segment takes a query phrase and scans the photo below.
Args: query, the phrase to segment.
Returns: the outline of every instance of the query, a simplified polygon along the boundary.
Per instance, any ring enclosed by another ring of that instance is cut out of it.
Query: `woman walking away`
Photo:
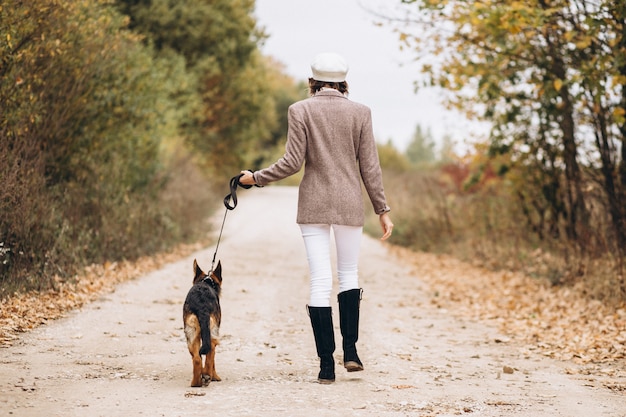
[[[323,53],[316,56],[311,64],[312,76],[309,80],[310,97],[293,104],[288,108],[288,133],[285,153],[277,162],[256,172],[242,171],[241,183],[245,185],[264,185],[293,175],[305,166],[304,174],[299,189],[297,220],[304,240],[310,271],[310,297],[308,309],[320,366],[318,381],[324,385],[335,381],[335,365],[333,357],[335,344],[330,296],[333,286],[330,252],[330,230],[334,233],[337,255],[337,272],[339,284],[338,303],[343,352],[343,363],[348,372],[363,371],[363,364],[357,353],[356,344],[358,338],[360,301],[362,292],[358,279],[358,261],[364,218],[361,180],[365,187],[374,210],[379,216],[384,241],[391,236],[393,227],[383,187],[382,176],[372,126],[371,112],[368,107],[348,100],[347,64],[342,57],[334,53]]]

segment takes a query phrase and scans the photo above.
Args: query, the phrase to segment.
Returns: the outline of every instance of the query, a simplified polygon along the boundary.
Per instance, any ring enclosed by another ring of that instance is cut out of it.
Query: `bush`
[[[414,171],[403,173],[385,171],[385,185],[395,227],[391,242],[417,250],[450,254],[466,261],[489,268],[521,271],[530,276],[547,280],[555,285],[574,285],[590,296],[609,302],[623,302],[626,298],[624,287],[622,266],[619,259],[610,253],[581,252],[578,247],[570,243],[564,234],[552,236],[538,234],[530,225],[523,207],[517,196],[518,188],[504,178],[491,175],[476,176],[462,164],[454,164],[427,171]],[[589,237],[589,242],[602,242],[608,239],[603,233],[608,223],[605,212],[599,210],[593,221],[596,226],[594,235]],[[376,216],[370,216],[366,224],[367,230],[377,236],[379,228]],[[590,193],[588,201],[594,201]]]
[[[181,110],[172,99],[186,78],[183,60],[158,60],[140,38],[125,29],[127,21],[104,1],[88,0],[69,2],[50,0],[31,0],[0,8],[0,100],[3,104],[0,128],[0,229],[0,297],[16,289],[43,289],[54,285],[55,275],[66,278],[88,263],[134,257],[165,248],[198,233],[190,225],[208,214],[205,194],[194,192],[175,196],[186,201],[177,201],[163,195],[185,179],[207,191],[207,180],[191,167],[193,163],[183,152],[172,153],[182,142],[175,117]]]

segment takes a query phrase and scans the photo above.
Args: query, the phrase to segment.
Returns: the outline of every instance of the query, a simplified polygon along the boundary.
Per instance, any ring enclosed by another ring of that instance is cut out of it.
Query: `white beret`
[[[335,53],[319,53],[313,60],[311,64],[313,79],[319,81],[338,82],[342,82],[346,80],[346,75],[348,71],[348,64],[341,56]]]

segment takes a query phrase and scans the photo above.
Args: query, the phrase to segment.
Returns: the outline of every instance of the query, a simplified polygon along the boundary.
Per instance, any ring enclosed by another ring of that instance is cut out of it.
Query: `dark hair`
[[[312,97],[314,95],[324,87],[329,87],[337,90],[343,94],[348,95],[348,84],[346,81],[338,82],[319,81],[309,77],[309,93]]]

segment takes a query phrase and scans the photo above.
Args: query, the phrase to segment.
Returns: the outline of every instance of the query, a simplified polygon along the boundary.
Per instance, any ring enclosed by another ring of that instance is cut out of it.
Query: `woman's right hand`
[[[386,212],[379,215],[379,217],[380,223],[383,231],[383,235],[381,238],[383,241],[388,239],[392,234],[393,226],[394,226],[391,220],[388,212]]]
[[[239,182],[244,185],[255,185],[256,183],[254,179],[253,173],[251,171],[245,170],[247,171],[241,171],[242,176],[239,178]]]

